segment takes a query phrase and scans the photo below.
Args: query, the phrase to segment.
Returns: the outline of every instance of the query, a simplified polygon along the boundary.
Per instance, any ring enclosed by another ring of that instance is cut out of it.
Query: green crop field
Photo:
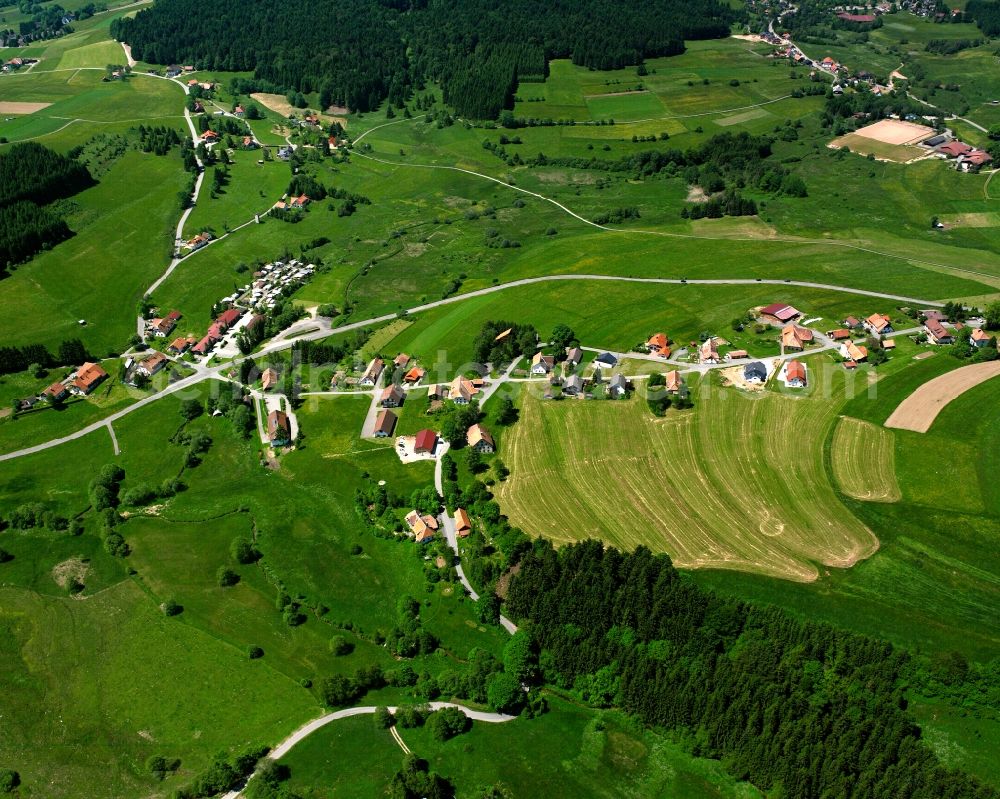
[[[901,495],[896,476],[894,443],[892,431],[856,419],[841,417],[836,424],[831,445],[831,461],[834,478],[839,489],[848,496],[859,500],[889,502],[899,501]]]
[[[868,556],[877,549],[877,538],[839,502],[824,473],[822,444],[833,422],[832,403],[821,397],[783,397],[769,392],[754,400],[729,392],[702,390],[695,411],[674,412],[659,420],[652,416],[641,401],[548,403],[526,395],[521,419],[503,452],[512,474],[498,494],[504,511],[527,532],[567,542],[595,536],[628,550],[640,544],[668,553],[679,566],[731,568],[808,581],[818,577],[817,563],[842,568]]]

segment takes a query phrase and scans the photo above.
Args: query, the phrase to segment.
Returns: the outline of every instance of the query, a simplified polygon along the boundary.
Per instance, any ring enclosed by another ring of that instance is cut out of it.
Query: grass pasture
[[[879,545],[874,535],[842,506],[824,473],[822,443],[833,421],[830,402],[806,397],[794,399],[767,392],[755,400],[718,390],[692,411],[668,413],[664,420],[653,417],[638,398],[625,402],[548,403],[526,395],[520,420],[503,451],[512,476],[500,487],[498,496],[505,513],[525,531],[561,542],[597,537],[626,550],[641,544],[669,554],[679,566],[693,568],[713,567],[752,571],[799,581],[817,579],[817,563],[844,568],[872,554]]]
[[[841,416],[835,427],[831,447],[831,461],[834,478],[839,488],[845,495],[859,500],[881,502],[896,502],[902,497],[896,478],[894,441],[892,433],[884,428],[859,420]]]
[[[689,799],[758,799],[761,795],[753,786],[733,780],[717,762],[693,757],[663,736],[641,729],[613,711],[596,715],[550,694],[550,712],[531,720],[522,719],[504,724],[474,723],[468,732],[443,743],[434,739],[425,728],[397,730],[410,749],[455,785],[457,796],[472,796],[488,785],[503,784],[514,797],[545,795],[611,799],[615,797],[674,796]],[[387,730],[376,729],[372,716],[361,716],[333,722],[302,741],[281,762],[290,769],[289,790],[312,799],[329,799],[347,795],[361,799],[374,799],[385,795],[385,786],[402,762],[403,754]]]

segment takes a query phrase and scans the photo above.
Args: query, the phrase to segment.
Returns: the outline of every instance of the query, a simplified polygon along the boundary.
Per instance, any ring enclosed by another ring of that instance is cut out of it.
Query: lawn
[[[169,261],[174,226],[179,212],[177,195],[187,181],[176,150],[163,157],[131,151],[122,156],[97,185],[72,198],[73,213],[66,220],[76,233],[72,238],[43,253],[4,280],[0,319],[0,338],[12,345],[42,343],[54,351],[63,340],[79,337],[94,356],[121,351],[136,328],[135,309],[146,288],[161,274]],[[86,319],[86,327],[77,323]]]
[[[702,382],[707,391],[697,391],[695,410],[670,412],[661,420],[652,415],[641,400],[549,403],[525,394],[519,420],[501,453],[512,474],[497,492],[503,511],[526,532],[564,542],[596,537],[628,551],[641,544],[668,553],[679,566],[689,568],[728,568],[805,581],[817,579],[817,563],[842,568],[871,555],[877,547],[877,538],[844,508],[824,472],[822,443],[833,423],[836,405],[822,395],[787,397],[770,391],[753,399]]]
[[[641,729],[618,713],[589,711],[550,695],[551,711],[541,717],[504,724],[473,723],[471,731],[443,743],[436,740],[423,728],[398,730],[408,747],[455,786],[457,796],[472,796],[487,786],[501,784],[514,796],[567,795],[592,798],[670,796],[698,799],[720,798],[751,799],[762,796],[753,786],[733,780],[716,761],[694,758],[666,737]],[[287,788],[310,799],[325,799],[348,794],[357,797],[381,797],[393,773],[401,766],[403,754],[387,730],[377,729],[370,715],[332,722],[303,741],[281,761],[291,770]]]

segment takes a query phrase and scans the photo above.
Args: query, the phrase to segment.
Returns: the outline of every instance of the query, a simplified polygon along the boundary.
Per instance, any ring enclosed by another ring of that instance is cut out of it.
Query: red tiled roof
[[[434,431],[427,429],[423,429],[416,434],[414,448],[416,452],[432,452],[436,444],[437,435]]]

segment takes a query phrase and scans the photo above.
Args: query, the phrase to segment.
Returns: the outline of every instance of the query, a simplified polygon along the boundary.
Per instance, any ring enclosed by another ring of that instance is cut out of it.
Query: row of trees
[[[550,58],[565,58],[594,69],[611,69],[639,63],[645,58],[683,52],[683,40],[726,36],[737,12],[716,0],[624,0],[611,7],[597,0],[513,0],[501,6],[484,0],[443,0],[434,3],[375,0],[345,0],[332,6],[313,0],[286,6],[273,0],[248,6],[235,0],[169,0],[133,17],[114,20],[111,36],[131,43],[136,57],[155,63],[184,62],[215,70],[252,72],[256,90],[320,94],[320,106],[343,105],[358,111],[371,111],[385,99],[399,107],[430,78],[441,83],[445,100],[463,116],[494,119],[502,109],[511,107],[518,80],[544,78]]]

